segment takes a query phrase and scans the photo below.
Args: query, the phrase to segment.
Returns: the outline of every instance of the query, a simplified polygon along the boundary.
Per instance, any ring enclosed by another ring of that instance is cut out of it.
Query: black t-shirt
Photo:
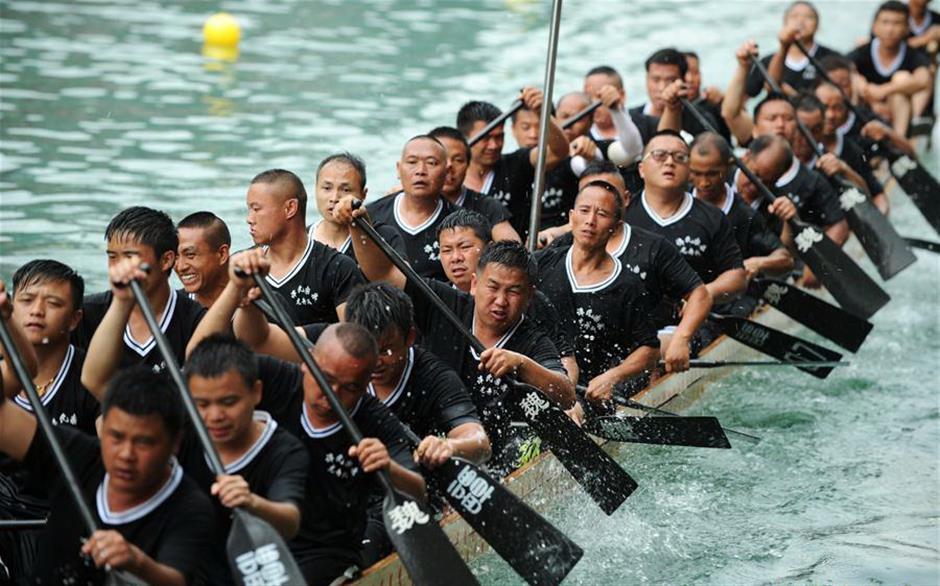
[[[56,432],[80,485],[82,491],[102,529],[116,530],[156,561],[180,571],[189,581],[202,572],[206,562],[212,555],[211,547],[213,520],[212,505],[191,479],[184,475],[182,467],[175,463],[167,482],[148,500],[126,511],[110,512],[107,501],[107,477],[101,460],[99,440],[67,426],[57,426]],[[104,584],[104,576],[94,570],[93,564],[84,562],[80,554],[81,539],[88,534],[61,477],[47,443],[38,431],[22,464],[31,476],[44,479],[49,492],[51,511],[46,528],[40,534],[32,584]]]
[[[683,108],[680,130],[684,131],[694,137],[707,130],[695,117],[687,113]],[[650,118],[655,124],[654,128],[658,128],[660,117],[649,115],[644,112],[646,104],[630,108],[630,114],[634,121],[642,117]],[[710,109],[700,110],[700,111],[714,129],[718,124]],[[649,138],[645,136],[643,138],[644,144],[648,143]],[[656,134],[654,129],[653,134]]]
[[[70,425],[90,435],[96,435],[95,423],[100,411],[98,401],[81,383],[80,379],[85,353],[70,344],[58,372],[40,399],[54,425]],[[28,399],[20,394],[13,399],[18,406],[30,412],[33,411]]]
[[[530,160],[530,154],[531,148],[521,148],[511,153],[504,153],[490,171],[484,181],[483,193],[492,197],[504,205],[511,215],[510,221],[515,230],[523,236],[527,233],[531,190],[534,179],[535,170]]]
[[[818,81],[817,69],[802,55],[803,59],[795,62],[785,59],[782,82],[798,91],[805,90],[810,91],[814,89]],[[757,67],[752,65],[746,81],[746,93],[752,97],[757,96],[761,91],[764,85],[764,79]],[[816,59],[820,60],[831,55],[839,55],[838,52],[817,43],[810,52]],[[761,61],[765,67],[769,67],[773,54],[762,57]]]
[[[462,192],[455,204],[456,206],[480,213],[487,219],[492,227],[502,222],[510,220],[512,216],[508,209],[502,204],[494,198],[462,186]]]
[[[926,32],[928,28],[934,25],[940,25],[940,12],[928,10],[925,13],[925,17],[921,24],[917,25],[912,17],[909,17],[909,38],[922,35]]]
[[[874,196],[884,192],[884,186],[877,178],[867,156],[861,147],[852,139],[837,133],[836,136],[836,146],[832,153],[840,158],[862,177],[866,185],[872,196]]]
[[[532,320],[536,327],[549,337],[561,357],[575,356],[574,345],[574,334],[571,329],[571,324],[561,319],[557,309],[547,295],[539,290],[535,290],[526,313],[527,318]]]
[[[886,68],[882,67],[876,57],[876,53],[879,42],[876,38],[872,41],[855,49],[848,54],[848,58],[855,63],[858,73],[864,77],[869,83],[880,85],[890,82],[892,76],[899,71],[912,72],[921,67],[929,67],[930,61],[925,52],[908,46],[905,41],[901,46],[900,51],[894,62]]]
[[[373,227],[383,238],[387,242],[397,251],[403,255],[407,254],[400,234],[393,228],[381,222],[373,222]],[[358,262],[352,242],[351,237],[347,237],[343,244],[336,250],[352,259],[358,266]],[[311,240],[315,238],[315,230],[320,221],[308,227],[308,236]]]
[[[757,256],[767,256],[776,250],[783,247],[781,240],[774,232],[769,229],[760,213],[745,202],[730,186],[726,184],[726,200],[720,208],[729,220],[736,241],[744,259]]]
[[[313,239],[308,236],[307,247],[299,260],[284,276],[278,279],[269,273],[266,278],[271,287],[279,294],[295,325],[299,326],[304,324],[316,322],[339,322],[335,307],[344,303],[352,289],[365,281],[354,260],[336,250]]]
[[[796,206],[800,220],[822,227],[827,227],[844,219],[844,212],[841,208],[839,201],[838,194],[829,181],[819,173],[807,167],[794,158],[793,166],[778,180],[773,188],[774,193],[779,196],[788,196]]]
[[[158,316],[158,321],[179,364],[185,362],[185,349],[196,327],[207,310],[199,303],[171,289],[169,298],[163,315]],[[86,350],[96,329],[102,320],[112,300],[111,290],[85,296],[83,305],[84,313],[78,328],[73,332],[72,341],[79,348]],[[123,338],[124,342],[120,368],[124,368],[141,363],[155,367],[155,370],[164,370],[166,366],[153,338],[149,337],[146,341],[141,342],[132,338],[129,325],[125,329]]]
[[[716,104],[702,97],[698,97],[693,103],[698,109],[703,110],[708,113],[715,124],[713,127],[730,144],[732,143],[731,132],[721,114],[721,103]]]
[[[430,217],[422,225],[414,227],[406,225],[399,213],[400,200],[406,195],[402,193],[385,197],[366,206],[371,219],[385,223],[398,231],[403,241],[409,263],[420,275],[434,278],[447,279],[440,261],[439,244],[437,235],[438,227],[445,217],[457,208],[442,197],[439,198],[437,207]]]
[[[571,165],[572,161],[571,157],[566,157],[554,168],[546,174],[546,184],[542,197],[542,204],[540,220],[540,229],[563,225],[568,223],[568,213],[573,207],[578,192],[579,176],[575,174]]]
[[[659,342],[655,328],[650,318],[651,301],[640,279],[624,268],[620,258],[614,258],[615,269],[607,279],[594,285],[580,286],[576,281],[570,264],[573,249],[569,247],[564,253],[550,248],[536,255],[539,265],[539,287],[557,307],[562,320],[573,324],[576,330],[575,353],[580,370],[579,383],[584,384],[621,362],[640,345],[658,348]]]

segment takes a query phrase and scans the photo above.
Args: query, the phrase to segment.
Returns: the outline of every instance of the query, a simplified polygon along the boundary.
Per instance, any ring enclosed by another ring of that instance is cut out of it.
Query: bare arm
[[[683,80],[678,79],[663,90],[662,97],[665,104],[663,113],[658,125],[658,130],[670,130],[679,131],[682,127],[682,105],[679,98],[688,96],[687,88]]]
[[[584,396],[590,401],[595,402],[610,400],[615,386],[655,367],[660,354],[659,349],[648,346],[640,346],[628,355],[621,363],[590,380]]]
[[[746,272],[742,267],[737,269],[731,269],[724,272],[711,282],[706,285],[715,303],[725,303],[733,300],[741,296],[744,292],[747,285]]]
[[[550,170],[567,157],[569,150],[568,142],[564,133],[551,116],[549,116],[546,156],[546,170]],[[531,87],[525,87],[520,96],[527,108],[540,115],[543,104],[543,96],[542,91]],[[529,154],[530,162],[533,167],[537,166],[538,153],[537,149],[532,149]]]
[[[6,454],[15,461],[20,462],[25,458],[37,432],[37,423],[34,416],[22,409],[14,405],[4,397],[0,402],[0,452]]]
[[[729,84],[722,104],[721,113],[723,118],[739,144],[745,144],[751,139],[753,128],[753,122],[750,116],[745,112],[744,108],[746,97],[745,85],[751,64],[750,60],[756,55],[757,47],[753,41],[746,41],[738,50],[736,54],[738,65]]]
[[[558,372],[547,368],[525,355],[500,348],[491,347],[485,350],[480,356],[480,369],[489,372],[496,377],[500,377],[512,374],[516,374],[520,380],[541,390],[551,399],[565,409],[570,408],[575,400],[575,386],[565,373]]]
[[[291,502],[277,502],[269,500],[251,491],[247,481],[241,475],[218,475],[210,490],[212,495],[216,496],[225,507],[232,508],[240,507],[267,521],[286,539],[292,538],[299,529],[301,518],[301,513],[297,505]]]
[[[666,372],[681,372],[689,369],[690,349],[690,342],[695,333],[706,319],[713,305],[713,300],[708,288],[704,284],[697,287],[684,297],[685,303],[682,309],[680,321],[669,340],[664,352],[663,358],[666,364]]]
[[[377,472],[384,469],[389,473],[392,483],[396,488],[418,500],[424,501],[426,497],[426,486],[422,476],[403,467],[391,459],[386,447],[381,441],[375,438],[364,438],[358,445],[350,446],[349,455],[358,459],[360,466],[365,473]]]
[[[759,274],[766,274],[770,276],[781,276],[790,272],[794,265],[793,257],[786,248],[778,248],[766,256],[760,256],[750,257],[744,260],[745,269],[747,273],[747,278],[749,281]]]
[[[469,422],[457,426],[447,434],[447,440],[453,448],[453,455],[480,464],[488,460],[491,454],[491,447],[489,439],[480,423]]]
[[[406,278],[369,237],[353,221],[358,217],[370,222],[365,206],[353,209],[353,203],[356,199],[351,196],[346,196],[335,205],[333,213],[335,221],[349,226],[351,241],[361,271],[369,281],[385,281],[400,289],[404,289],[406,282]]]

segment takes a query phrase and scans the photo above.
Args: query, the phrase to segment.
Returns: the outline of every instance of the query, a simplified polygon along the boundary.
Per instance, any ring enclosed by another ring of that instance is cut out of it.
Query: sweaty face
[[[561,100],[556,111],[556,117],[560,124],[584,109],[590,104],[587,101],[577,96],[570,96]],[[589,131],[592,120],[590,116],[586,116],[568,128],[563,130],[566,137],[569,142],[573,141],[577,137],[586,135]]]
[[[227,255],[220,250],[213,250],[206,238],[204,228],[179,228],[179,246],[175,266],[176,273],[188,293],[197,293],[207,286],[217,283],[225,276]]]
[[[13,319],[25,332],[30,343],[37,345],[61,342],[67,339],[70,333],[77,325],[81,318],[81,311],[73,308],[70,282],[59,280],[43,280],[22,285],[16,290],[13,300]]]
[[[159,260],[152,247],[142,243],[132,236],[125,234],[114,234],[107,244],[107,255],[109,268],[127,258],[134,258],[140,263],[147,263],[151,268],[143,282],[143,287],[148,293],[156,290],[161,283],[166,281],[167,277],[166,272],[174,266],[176,252],[167,251]]]
[[[109,483],[111,488],[122,493],[149,496],[166,478],[170,458],[176,447],[176,438],[171,438],[160,417],[155,414],[144,416],[133,415],[113,406],[103,417],[100,436],[102,457],[104,468],[110,474]]]
[[[442,230],[439,235],[440,259],[447,278],[462,291],[469,291],[473,275],[476,270],[480,255],[485,245],[476,235],[471,228],[457,227],[459,228]]]
[[[371,383],[385,387],[394,387],[399,381],[407,363],[408,351],[411,346],[408,335],[403,334],[394,327],[390,327],[378,340],[379,348],[379,356],[371,376]]]
[[[653,107],[655,113],[660,114],[664,107],[664,103],[661,96],[664,89],[676,80],[681,78],[679,66],[675,65],[651,64],[646,75],[646,83],[648,96]]]
[[[688,56],[686,57],[688,69],[684,79],[689,88],[690,95],[695,96],[699,96],[701,92],[701,73],[699,60],[696,57]]]
[[[501,155],[505,138],[505,131],[502,125],[489,132],[486,136],[471,147],[472,159],[487,167],[494,165],[499,159]],[[469,134],[468,140],[475,136],[488,124],[484,121],[477,121],[473,125]]]
[[[365,192],[361,185],[362,179],[354,167],[340,160],[336,160],[326,164],[319,172],[316,185],[316,202],[319,213],[326,221],[331,221],[334,206],[344,197],[351,196],[361,200],[365,199]]]
[[[814,13],[809,7],[803,4],[797,4],[788,11],[785,18],[785,24],[798,27],[801,41],[810,42],[815,34],[818,26],[818,22]]]
[[[785,100],[774,100],[764,104],[754,122],[754,136],[769,134],[780,136],[792,142],[796,129],[796,120],[793,106]]]
[[[488,263],[485,267],[474,274],[471,291],[475,301],[475,319],[481,324],[498,332],[505,332],[515,323],[526,309],[531,291],[531,286],[524,271],[495,263]]]
[[[639,166],[640,173],[647,186],[665,190],[683,189],[687,185],[689,174],[689,167],[688,162],[678,163],[672,155],[679,154],[688,155],[689,149],[685,142],[679,138],[672,136],[659,136],[653,138],[647,145],[645,154]],[[653,155],[655,151],[665,151],[671,154],[662,161],[656,161]]]
[[[618,82],[615,77],[600,73],[587,76],[584,81],[583,92],[595,99],[599,98],[599,94],[602,87],[609,85],[619,86]],[[609,110],[603,106],[595,110],[593,117],[594,123],[602,127],[609,127],[612,123]],[[620,91],[621,99],[625,94],[621,87]]]
[[[837,89],[827,84],[823,84],[816,88],[816,97],[826,106],[824,130],[825,135],[830,136],[834,134],[837,128],[846,122],[848,118],[848,111],[845,102]]]
[[[873,25],[872,30],[873,35],[878,38],[884,47],[892,49],[897,47],[907,38],[909,29],[909,24],[905,15],[901,12],[887,11],[882,11],[876,18]]]
[[[201,417],[214,443],[219,446],[232,445],[242,445],[246,437],[250,437],[253,420],[254,408],[261,399],[261,389],[260,382],[250,388],[235,369],[226,372],[219,376],[209,378],[197,375],[190,376],[188,382],[191,393]]]
[[[288,217],[287,201],[284,193],[284,187],[276,183],[256,183],[249,186],[246,201],[248,209],[247,220],[250,236],[256,245],[264,245],[269,244],[284,232]]]
[[[597,186],[592,186],[581,191],[577,197],[573,208],[569,213],[569,222],[575,242],[589,249],[594,250],[605,246],[611,235],[616,230],[617,221],[616,199],[607,189]]]
[[[447,154],[448,171],[446,175],[443,187],[443,193],[449,196],[456,196],[460,191],[464,181],[469,164],[469,161],[465,145],[461,142],[452,138],[442,137],[437,138],[445,147]]]
[[[512,134],[518,145],[522,148],[529,148],[534,147],[538,144],[539,132],[539,116],[530,110],[522,109],[517,112],[514,120],[511,126]]]
[[[721,156],[717,149],[712,149],[704,153],[695,148],[691,153],[689,166],[691,182],[700,196],[710,199],[715,199],[725,194],[725,178],[728,170],[726,162],[721,160]]]
[[[365,392],[375,365],[374,360],[358,359],[351,357],[336,339],[324,340],[320,341],[313,350],[313,358],[325,375],[331,387],[347,411],[350,411]],[[303,380],[305,401],[309,408],[321,418],[332,419],[336,418],[326,397],[304,365],[303,369],[304,375]]]
[[[434,198],[440,195],[447,173],[447,154],[438,142],[427,139],[417,139],[409,142],[403,150],[402,157],[397,166],[399,176],[404,192],[411,196],[422,198]]]

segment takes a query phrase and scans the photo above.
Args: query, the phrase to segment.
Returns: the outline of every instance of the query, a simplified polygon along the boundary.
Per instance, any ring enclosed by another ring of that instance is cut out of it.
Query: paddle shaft
[[[569,128],[585,117],[592,114],[599,107],[603,105],[603,102],[599,100],[595,100],[591,104],[569,118],[562,122],[561,127],[564,131]]]
[[[484,138],[494,129],[504,124],[504,122],[518,111],[524,107],[524,103],[522,101],[517,99],[508,109],[486,125],[475,135],[468,140],[468,143],[471,147]]]
[[[851,364],[846,361],[702,361],[692,360],[690,363],[690,368],[717,368],[733,366],[744,366],[761,367],[768,366],[772,367],[781,366],[808,367],[826,367],[845,366]],[[665,364],[660,363],[661,366]]]
[[[908,245],[925,250],[935,253],[940,253],[940,242],[934,242],[921,239],[906,237],[905,240]]]
[[[614,399],[617,403],[625,407],[637,410],[669,417],[682,417],[679,414],[658,408],[646,405],[625,397],[614,394]],[[731,433],[746,438],[755,442],[762,441],[759,437],[722,426],[722,429],[727,433]]]
[[[7,325],[4,320],[0,318],[0,336],[5,352],[5,358],[10,361],[14,371],[27,396],[39,426],[47,441],[54,458],[63,475],[68,489],[88,532],[93,533],[100,528],[85,499],[78,482],[70,465],[68,456],[64,451],[54,431],[54,427],[29,374],[15,345]]]

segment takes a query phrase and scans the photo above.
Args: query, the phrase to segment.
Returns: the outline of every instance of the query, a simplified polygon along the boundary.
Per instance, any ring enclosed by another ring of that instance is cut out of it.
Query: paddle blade
[[[476,579],[430,512],[416,501],[394,490],[387,490],[383,505],[383,517],[386,531],[413,583],[418,586],[435,586],[441,584],[461,586],[471,586],[479,584]]]
[[[767,303],[812,330],[852,352],[856,353],[874,326],[871,323],[796,287],[783,281],[767,278],[759,278],[752,282],[753,287]]]
[[[470,462],[452,458],[432,472],[444,490],[445,496],[452,507],[516,572],[531,585],[559,584],[583,556],[583,550],[499,482]]]
[[[588,433],[613,441],[635,443],[728,449],[731,445],[716,417],[637,417],[614,415],[597,417],[586,421],[583,427]]]
[[[853,187],[842,192],[840,200],[846,213],[848,223],[883,279],[888,280],[915,262],[917,257],[909,250],[906,243],[883,214],[874,206],[868,198],[857,189]]]
[[[842,307],[860,317],[867,319],[890,301],[890,296],[839,247],[820,230],[802,222],[791,220],[794,238],[798,254],[811,269],[816,276]]]
[[[240,509],[234,509],[232,523],[226,547],[230,568],[236,584],[247,586],[258,584],[305,584],[303,576],[281,535],[268,523]]]
[[[517,406],[524,419],[580,485],[607,515],[611,515],[631,495],[638,485],[617,462],[601,448],[557,406],[546,398],[539,390],[523,383],[512,382],[508,395],[508,402]]]
[[[737,341],[779,360],[790,361],[839,361],[843,357],[840,353],[750,320],[743,318],[728,316],[717,316],[716,320],[723,332]],[[834,367],[797,367],[818,378],[824,379],[830,374]]]
[[[934,177],[916,160],[892,148],[885,149],[889,162],[891,172],[904,192],[908,195],[924,217],[937,233],[940,233],[940,185]]]
[[[906,237],[905,241],[909,247],[919,248],[925,250],[935,253],[940,253],[940,243],[914,238]]]

